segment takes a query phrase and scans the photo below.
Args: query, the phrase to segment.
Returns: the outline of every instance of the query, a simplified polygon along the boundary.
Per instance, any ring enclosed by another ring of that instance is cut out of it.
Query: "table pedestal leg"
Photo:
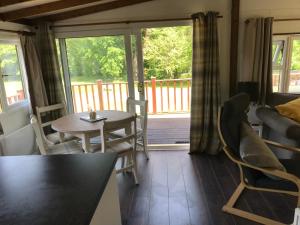
[[[88,134],[84,134],[82,138],[82,147],[86,154],[87,153],[88,153],[90,149],[90,138]]]
[[[64,133],[60,132],[59,133],[60,144],[61,143],[65,142],[64,141],[64,135],[65,137]]]

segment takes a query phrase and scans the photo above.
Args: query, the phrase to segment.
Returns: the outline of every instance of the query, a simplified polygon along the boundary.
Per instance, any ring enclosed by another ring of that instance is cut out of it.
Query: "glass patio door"
[[[108,35],[93,37],[89,37],[69,38],[59,39],[60,52],[62,61],[62,67],[64,74],[64,79],[66,90],[66,95],[68,99],[68,106],[76,112],[80,112],[87,111],[91,108],[97,110],[126,110],[126,100],[128,96],[135,97],[135,87],[133,73],[134,66],[132,60],[133,48],[136,46],[132,43],[130,34],[123,34],[119,35]]]

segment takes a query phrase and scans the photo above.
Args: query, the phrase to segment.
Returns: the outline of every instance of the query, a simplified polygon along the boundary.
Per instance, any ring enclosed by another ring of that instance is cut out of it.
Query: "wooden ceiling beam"
[[[32,1],[33,0],[0,0],[0,7],[3,7],[16,4],[21,3]]]
[[[127,6],[133,5],[150,1],[154,1],[152,0],[116,0],[111,2],[95,5],[87,7],[74,10],[56,14],[51,15],[39,18],[38,17],[39,20],[52,21],[58,21],[77,17],[95,13],[110,10],[119,8]]]
[[[38,15],[45,13],[53,12],[59,10],[61,10],[77,6],[79,6],[91,3],[103,1],[101,0],[70,0],[66,1],[57,1],[33,6],[3,13],[0,16],[2,20],[7,21],[14,21],[20,19]]]

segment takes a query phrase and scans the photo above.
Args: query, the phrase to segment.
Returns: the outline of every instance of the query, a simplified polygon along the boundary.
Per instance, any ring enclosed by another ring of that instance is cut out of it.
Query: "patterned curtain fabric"
[[[48,23],[40,23],[38,26],[37,35],[36,33],[37,39],[37,44],[38,50],[40,57],[41,66],[45,87],[48,99],[49,105],[51,105],[65,102],[65,98],[64,94],[62,78],[60,71],[57,51],[55,43],[55,39]]]
[[[31,36],[22,36],[20,37],[22,49],[24,57],[25,64],[27,75],[28,84],[29,88],[30,100],[33,112],[36,113],[36,106],[47,106],[48,104],[48,100],[44,83],[44,81],[41,69],[40,62],[36,48],[35,37]]]
[[[219,68],[219,53],[218,38],[217,17],[218,13],[214,12],[209,12],[205,15],[204,13],[199,13],[192,16],[193,20],[193,56],[192,79],[191,115],[190,142],[190,153],[196,153],[205,152],[209,154],[217,154],[220,150],[220,143],[217,131],[217,119],[218,109],[220,102]]]
[[[272,92],[272,34],[273,18],[254,18],[246,20],[245,24],[244,47],[242,66],[242,70],[240,78],[240,81],[253,81],[258,82],[259,86],[259,94],[258,103],[264,105]]]

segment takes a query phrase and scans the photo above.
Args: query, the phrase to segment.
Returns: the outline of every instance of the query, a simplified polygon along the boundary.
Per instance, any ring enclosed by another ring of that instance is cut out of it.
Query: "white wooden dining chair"
[[[36,137],[36,141],[41,155],[63,154],[79,154],[84,152],[80,144],[76,140],[72,140],[57,144],[49,144],[43,137],[41,125],[39,123],[36,117],[37,116],[32,115],[31,118],[31,124],[34,130],[35,135]]]
[[[130,97],[128,98],[127,99],[126,106],[127,112],[134,114],[137,114],[137,146],[143,147],[142,148],[144,153],[147,159],[149,159],[149,156],[147,146],[148,142],[147,137],[147,130],[148,110],[148,101],[136,100]],[[124,135],[124,131],[115,131],[117,132],[113,132],[113,136],[114,135],[119,137]]]
[[[148,112],[148,101],[146,100],[136,100],[130,97],[127,100],[127,112],[134,114],[137,114],[137,145],[142,147],[144,152],[147,159],[149,159],[149,156],[147,147],[148,141],[147,136],[147,132]]]
[[[62,134],[58,132],[56,132],[45,135],[45,133],[44,129],[47,127],[51,127],[51,125],[53,121],[49,120],[50,121],[43,122],[43,116],[49,113],[57,111],[57,112],[60,111],[62,117],[63,116],[67,114],[67,112],[66,107],[64,103],[61,103],[57,104],[48,106],[40,107],[36,107],[37,118],[39,123],[40,124],[43,138],[49,143],[47,144],[57,144],[61,142],[72,140],[76,139],[77,138],[69,134]]]
[[[137,173],[136,156],[136,116],[134,113],[131,117],[124,119],[112,122],[106,121],[102,121],[100,130],[101,144],[101,149],[98,149],[98,151],[105,152],[116,152],[119,158],[127,157],[127,162],[125,166],[122,162],[121,168],[116,169],[117,173],[128,171],[132,171],[136,185],[138,183]],[[125,135],[119,136],[121,137],[116,137],[112,138],[111,133],[120,130],[124,130]]]

